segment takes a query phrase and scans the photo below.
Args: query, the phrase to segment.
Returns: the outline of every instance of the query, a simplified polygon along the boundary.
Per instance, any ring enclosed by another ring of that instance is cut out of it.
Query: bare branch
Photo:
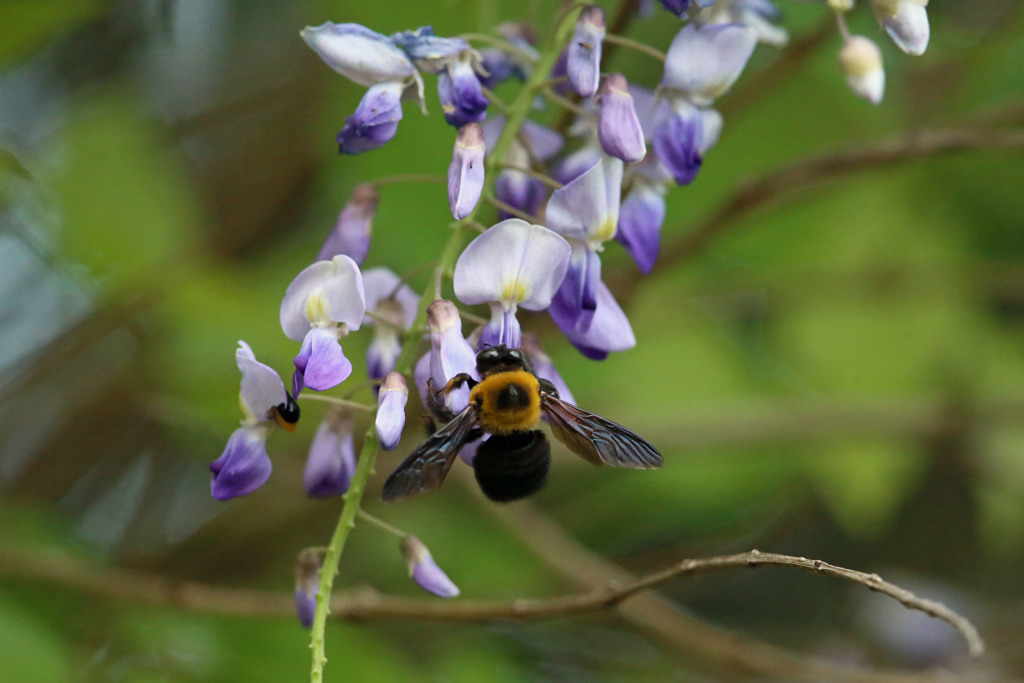
[[[503,619],[523,620],[577,615],[614,606],[642,591],[682,577],[744,567],[777,566],[798,568],[851,581],[896,599],[909,608],[919,610],[947,622],[962,634],[973,657],[982,654],[984,646],[976,629],[969,621],[940,603],[924,599],[873,574],[869,574],[814,560],[753,550],[735,555],[685,560],[668,568],[625,581],[611,581],[599,588],[575,594],[545,599],[523,599],[510,602],[461,600],[453,602],[386,596],[369,589],[347,591],[332,599],[331,612],[338,617],[351,620],[398,619],[481,622]],[[179,582],[130,570],[108,569],[101,571],[67,555],[54,553],[32,553],[4,550],[0,555],[0,572],[40,580],[56,582],[109,598],[178,607],[192,611],[247,616],[295,616],[291,596],[257,591],[221,588],[194,582]]]
[[[771,171],[740,184],[709,217],[692,229],[684,227],[667,232],[686,233],[683,237],[665,249],[659,262],[659,268],[665,268],[691,258],[726,230],[736,225],[736,219],[792,193],[804,191],[823,182],[855,172],[884,167],[954,151],[989,149],[1013,149],[1024,147],[1024,130],[993,130],[982,128],[958,128],[945,130],[922,130],[858,147],[811,157]]]

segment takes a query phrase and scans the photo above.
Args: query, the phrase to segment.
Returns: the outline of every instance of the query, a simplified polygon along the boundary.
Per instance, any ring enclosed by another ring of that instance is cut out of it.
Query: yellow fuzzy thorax
[[[486,431],[495,434],[504,434],[530,430],[539,422],[541,414],[539,384],[535,375],[522,369],[490,375],[474,386],[470,393],[470,403],[475,406],[480,427]],[[528,403],[521,407],[510,408],[499,403],[503,391],[513,384],[523,389],[528,397]]]

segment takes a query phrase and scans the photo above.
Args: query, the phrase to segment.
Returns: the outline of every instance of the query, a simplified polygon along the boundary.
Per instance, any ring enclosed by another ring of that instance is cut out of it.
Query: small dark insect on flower
[[[476,358],[479,383],[464,373],[455,376],[440,390],[430,389],[431,410],[439,421],[446,423],[404,460],[384,484],[382,501],[395,502],[427,492],[440,486],[462,447],[487,433],[491,436],[480,443],[474,463],[477,481],[485,495],[496,502],[509,502],[536,493],[545,483],[550,461],[550,444],[542,431],[534,429],[543,416],[547,418],[555,437],[575,453],[593,464],[640,469],[655,469],[663,464],[662,456],[650,443],[625,427],[560,400],[553,384],[535,374],[529,361],[522,351],[501,345],[483,349]],[[464,385],[470,385],[469,404],[455,416],[436,398]]]

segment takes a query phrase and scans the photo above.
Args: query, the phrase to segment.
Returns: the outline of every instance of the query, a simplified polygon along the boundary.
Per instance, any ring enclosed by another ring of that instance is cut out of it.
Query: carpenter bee
[[[522,351],[501,345],[482,349],[476,359],[479,383],[464,372],[455,376],[437,392],[429,382],[428,408],[444,424],[400,464],[385,483],[381,495],[383,502],[395,502],[427,492],[440,486],[462,447],[488,433],[490,437],[480,443],[474,461],[475,476],[484,494],[496,503],[516,500],[537,492],[545,483],[550,461],[550,445],[543,432],[534,428],[544,415],[551,426],[554,436],[571,450],[592,464],[641,469],[659,468],[663,462],[662,456],[650,443],[625,427],[560,400],[553,383],[537,376]],[[438,398],[464,386],[470,386],[469,404],[457,414],[452,414]]]

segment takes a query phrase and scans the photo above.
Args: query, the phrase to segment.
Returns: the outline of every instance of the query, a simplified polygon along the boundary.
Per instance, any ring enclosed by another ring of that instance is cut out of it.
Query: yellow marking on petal
[[[528,297],[530,288],[522,279],[518,279],[504,283],[501,289],[501,301],[504,303],[517,304],[523,301]]]
[[[601,243],[609,240],[614,237],[616,230],[616,222],[612,221],[610,217],[606,216],[603,220],[600,226],[593,236],[592,241]]]
[[[306,318],[312,323],[323,321],[330,320],[330,307],[328,299],[324,293],[322,288],[317,288],[310,293],[306,300],[305,309]]]

